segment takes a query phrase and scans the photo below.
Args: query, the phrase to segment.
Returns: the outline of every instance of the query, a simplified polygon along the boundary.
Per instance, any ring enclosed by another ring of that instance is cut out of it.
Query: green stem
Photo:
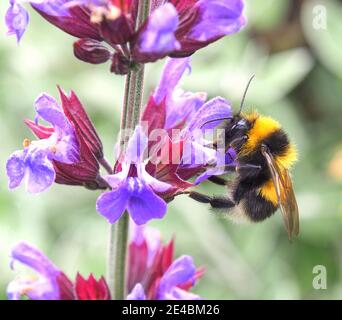
[[[132,91],[136,94],[130,95],[128,104],[132,107],[128,113],[126,118],[127,128],[134,128],[139,122],[141,111],[141,104],[143,96],[144,65],[138,65],[135,71],[131,71],[130,79],[131,81],[131,85]]]
[[[126,296],[126,282],[127,260],[128,238],[129,220],[129,216],[126,211],[121,218],[114,224],[110,227],[110,231],[108,251],[108,261],[107,280],[113,299],[118,300],[123,300]],[[121,134],[120,141],[121,148],[126,143],[123,141],[122,130],[129,128],[134,129],[139,122],[140,116],[143,93],[144,73],[144,65],[140,65],[136,68],[131,70],[126,77],[126,83],[125,94],[122,113],[120,133]],[[150,4],[150,0],[140,0],[139,3],[138,16],[136,28],[139,28],[145,21],[149,14]]]
[[[108,286],[110,287],[111,291],[112,298],[115,300],[124,300],[126,296],[126,265],[127,257],[128,237],[129,217],[126,211],[123,216],[114,224],[110,226],[109,249],[108,272]]]

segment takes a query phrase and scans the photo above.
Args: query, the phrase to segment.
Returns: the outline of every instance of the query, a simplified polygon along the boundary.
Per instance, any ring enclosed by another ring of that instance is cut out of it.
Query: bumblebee
[[[229,182],[217,176],[212,176],[209,180],[217,184],[228,186],[228,195],[211,197],[197,192],[190,192],[188,196],[197,201],[210,204],[212,208],[221,210],[228,213],[233,217],[243,218],[253,222],[262,221],[274,214],[279,207],[282,213],[289,238],[299,233],[299,219],[298,208],[290,177],[289,170],[297,159],[296,149],[278,122],[270,117],[262,116],[255,112],[245,114],[241,113],[245,96],[252,78],[251,77],[244,94],[239,112],[231,117],[224,119],[220,126],[223,129],[226,149],[233,147],[237,155],[235,160],[237,164],[235,168],[236,175],[233,181]]]

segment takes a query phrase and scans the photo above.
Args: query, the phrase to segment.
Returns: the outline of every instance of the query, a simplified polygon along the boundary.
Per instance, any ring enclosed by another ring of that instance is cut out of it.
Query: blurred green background
[[[298,147],[300,160],[293,171],[293,179],[301,216],[301,234],[293,243],[289,242],[279,213],[262,224],[248,225],[234,225],[227,219],[213,214],[207,206],[196,203],[185,197],[179,197],[171,203],[165,219],[151,223],[162,231],[165,242],[176,234],[176,254],[192,254],[197,265],[204,265],[207,272],[194,291],[205,298],[232,299],[236,298],[255,299],[325,299],[342,297],[342,86],[342,3],[337,1],[254,0],[247,3],[248,27],[241,33],[224,39],[194,54],[192,74],[185,79],[183,87],[188,90],[208,92],[210,97],[221,95],[237,106],[247,81],[252,74],[257,74],[247,97],[247,110],[255,109],[280,121]],[[92,66],[76,60],[72,53],[72,38],[45,22],[31,10],[31,23],[20,45],[16,45],[15,39],[6,37],[3,23],[0,38],[0,114],[1,118],[0,189],[0,297],[5,298],[5,287],[15,274],[8,268],[10,247],[15,241],[26,240],[42,249],[51,259],[72,278],[78,270],[85,275],[93,271],[98,276],[105,273],[105,264],[108,223],[95,212],[95,200],[100,193],[57,185],[39,196],[30,196],[21,188],[11,192],[7,188],[5,165],[8,155],[21,147],[23,138],[33,136],[23,124],[23,118],[34,118],[33,101],[43,90],[57,97],[56,84],[60,84],[65,90],[74,89],[83,102],[103,139],[107,158],[111,157],[118,130],[124,78],[108,73],[108,65]],[[313,267],[320,264],[327,268],[327,290],[313,290]],[[163,61],[146,67],[146,95],[152,90],[158,81]],[[224,193],[223,189],[207,183],[199,188],[206,193]],[[7,1],[1,1],[0,14],[4,16]],[[326,16],[326,20],[317,20],[317,12]]]

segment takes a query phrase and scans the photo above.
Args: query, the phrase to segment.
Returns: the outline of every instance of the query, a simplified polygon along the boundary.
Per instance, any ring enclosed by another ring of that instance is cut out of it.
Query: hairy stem
[[[113,300],[124,300],[127,294],[126,289],[127,253],[128,246],[129,216],[126,211],[121,218],[114,224],[110,228],[107,278],[108,284],[110,288]],[[123,150],[125,143],[123,140],[123,136],[122,131],[127,128],[134,129],[139,122],[142,102],[144,77],[144,66],[140,64],[137,68],[130,70],[126,78],[126,83],[125,94],[122,113],[120,133],[120,149]],[[149,14],[150,4],[150,0],[140,0],[139,3],[138,16],[136,28],[139,28],[145,21]]]
[[[129,217],[126,211],[123,216],[114,224],[110,226],[109,246],[108,248],[109,252],[108,267],[108,273],[107,277],[108,281],[108,285],[111,291],[112,299],[117,300],[124,300],[126,296],[126,263],[127,259],[128,237]]]

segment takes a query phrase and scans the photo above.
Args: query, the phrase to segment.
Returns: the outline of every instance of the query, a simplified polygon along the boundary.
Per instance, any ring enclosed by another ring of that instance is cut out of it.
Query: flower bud
[[[120,53],[115,53],[113,56],[112,60],[111,71],[112,72],[116,74],[123,75],[127,74],[129,72],[131,64],[129,60],[124,56]]]
[[[105,62],[109,60],[111,56],[111,52],[103,45],[99,41],[87,38],[83,39],[81,39],[75,42],[74,45],[74,55],[79,59],[86,62],[93,64],[100,64]]]

